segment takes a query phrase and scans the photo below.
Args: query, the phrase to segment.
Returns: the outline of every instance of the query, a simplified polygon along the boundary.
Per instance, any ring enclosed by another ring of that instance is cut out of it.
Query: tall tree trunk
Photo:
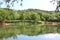
[[[2,27],[5,28],[6,22],[5,24],[5,20],[2,20]]]

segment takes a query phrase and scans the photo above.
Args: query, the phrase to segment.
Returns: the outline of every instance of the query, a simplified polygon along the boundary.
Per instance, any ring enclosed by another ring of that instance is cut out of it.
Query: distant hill
[[[23,10],[15,10],[18,11],[37,11],[41,12],[52,13],[56,11],[49,11],[37,9],[27,9]],[[0,8],[0,9],[9,10],[14,10],[14,9],[2,8]]]
[[[14,9],[0,8],[0,12],[2,10],[4,14],[4,10],[5,12],[11,13],[12,16],[12,13],[16,15],[16,12],[19,16],[16,16],[20,18],[16,18],[20,20],[34,20],[34,21],[39,21],[40,20],[40,21],[59,21],[60,20],[60,12],[57,13],[55,11],[45,11],[45,10],[40,10],[40,9],[25,9],[25,10],[14,10]],[[11,18],[13,19],[10,15]],[[9,19],[8,17],[7,19]],[[11,12],[13,12],[11,13]],[[2,14],[3,15],[3,14]],[[1,16],[1,15],[0,16]]]

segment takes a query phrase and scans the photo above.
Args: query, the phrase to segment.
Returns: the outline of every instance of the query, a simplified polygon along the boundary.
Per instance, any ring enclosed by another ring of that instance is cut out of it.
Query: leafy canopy
[[[7,8],[10,8],[11,5],[13,7],[15,2],[19,3],[19,1],[21,1],[20,4],[21,7],[22,5],[22,1],[24,0],[2,0],[1,2],[0,0],[0,5],[4,4],[5,3]]]

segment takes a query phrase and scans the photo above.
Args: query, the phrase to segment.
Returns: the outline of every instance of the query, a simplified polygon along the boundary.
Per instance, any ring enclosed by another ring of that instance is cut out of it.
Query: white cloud
[[[53,38],[53,39],[57,37],[58,36],[60,36],[60,34],[56,33],[57,34],[48,34],[43,36],[46,38]]]

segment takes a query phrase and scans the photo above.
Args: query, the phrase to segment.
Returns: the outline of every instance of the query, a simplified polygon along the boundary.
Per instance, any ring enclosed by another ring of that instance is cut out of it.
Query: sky
[[[11,9],[21,10],[24,9],[37,9],[50,11],[54,11],[56,8],[56,3],[54,6],[53,3],[50,3],[51,0],[23,0],[22,4],[23,2],[23,6],[20,6],[20,2],[21,4],[20,0],[19,1],[18,5],[16,2],[13,8],[12,6]],[[1,6],[4,7],[6,5]]]
[[[60,40],[60,34],[56,33],[50,33],[48,34],[44,34],[35,36],[31,36],[23,35],[21,34],[16,36],[16,38],[12,37],[10,37],[3,40]]]

